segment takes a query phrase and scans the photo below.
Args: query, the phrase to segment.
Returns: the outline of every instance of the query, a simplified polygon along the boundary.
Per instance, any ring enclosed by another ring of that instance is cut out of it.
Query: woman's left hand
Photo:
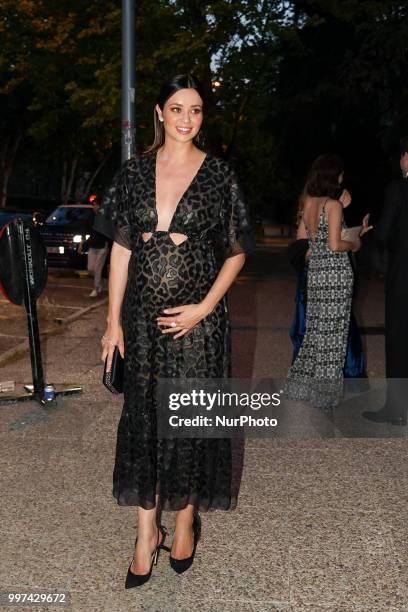
[[[370,215],[368,212],[363,219],[362,224],[362,229],[359,235],[361,237],[366,233],[372,229],[373,229],[373,225],[369,225],[369,219]]]
[[[175,333],[174,340],[184,335],[197,325],[197,323],[206,317],[209,313],[202,304],[190,304],[177,307],[163,309],[163,311],[167,316],[157,317],[156,321],[159,327],[163,326],[162,333]]]

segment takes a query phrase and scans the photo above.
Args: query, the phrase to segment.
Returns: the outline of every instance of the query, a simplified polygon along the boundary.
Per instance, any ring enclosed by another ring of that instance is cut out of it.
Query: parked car
[[[63,266],[79,268],[86,268],[86,254],[78,255],[77,250],[79,243],[88,238],[91,230],[94,218],[94,212],[91,204],[68,204],[59,206],[47,217],[40,230],[47,248],[48,260],[49,265],[54,266]]]
[[[27,222],[32,223],[36,226],[36,222],[34,222],[34,216],[39,214],[36,212],[30,212],[26,210],[22,210],[10,208],[0,208],[0,230],[11,221],[16,218],[20,218]]]

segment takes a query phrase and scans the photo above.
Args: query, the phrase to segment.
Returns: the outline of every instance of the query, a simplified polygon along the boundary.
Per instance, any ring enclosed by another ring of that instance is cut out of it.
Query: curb
[[[64,318],[55,318],[54,321],[61,325],[67,324],[79,318],[83,315],[101,306],[102,306],[108,302],[108,297],[104,298],[104,299],[94,303],[89,306],[83,308],[69,316]]]
[[[62,333],[64,325],[67,325],[89,312],[99,307],[104,305],[108,302],[108,298],[104,298],[104,299],[94,303],[89,306],[85,307],[65,318],[55,318],[54,321],[59,324],[40,332],[40,338],[61,333]],[[0,366],[4,365],[9,361],[24,356],[29,350],[29,343],[28,338],[16,346],[0,354]]]

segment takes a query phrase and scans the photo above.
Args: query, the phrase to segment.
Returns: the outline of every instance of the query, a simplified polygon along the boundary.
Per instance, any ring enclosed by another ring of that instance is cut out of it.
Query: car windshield
[[[8,223],[13,219],[18,217],[23,219],[27,221],[31,221],[33,216],[29,213],[24,213],[16,211],[0,211],[0,228],[7,224]]]
[[[67,207],[62,206],[53,211],[46,220],[46,224],[59,225],[68,225],[75,224],[83,222],[88,222],[92,219],[93,213],[93,209],[90,207]]]

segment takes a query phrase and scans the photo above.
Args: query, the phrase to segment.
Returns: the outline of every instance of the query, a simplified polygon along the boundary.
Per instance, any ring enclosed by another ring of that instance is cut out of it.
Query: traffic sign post
[[[36,301],[45,286],[47,275],[46,250],[38,231],[20,219],[16,219],[3,229],[0,239],[0,252],[1,256],[0,281],[3,293],[11,302],[19,305],[24,304],[26,310],[33,385],[24,385],[28,393],[21,396],[0,397],[0,405],[30,401],[34,400],[41,404],[51,403],[44,398],[45,386],[41,350]],[[77,394],[82,391],[82,387],[75,387],[55,392],[54,401],[56,396]]]

